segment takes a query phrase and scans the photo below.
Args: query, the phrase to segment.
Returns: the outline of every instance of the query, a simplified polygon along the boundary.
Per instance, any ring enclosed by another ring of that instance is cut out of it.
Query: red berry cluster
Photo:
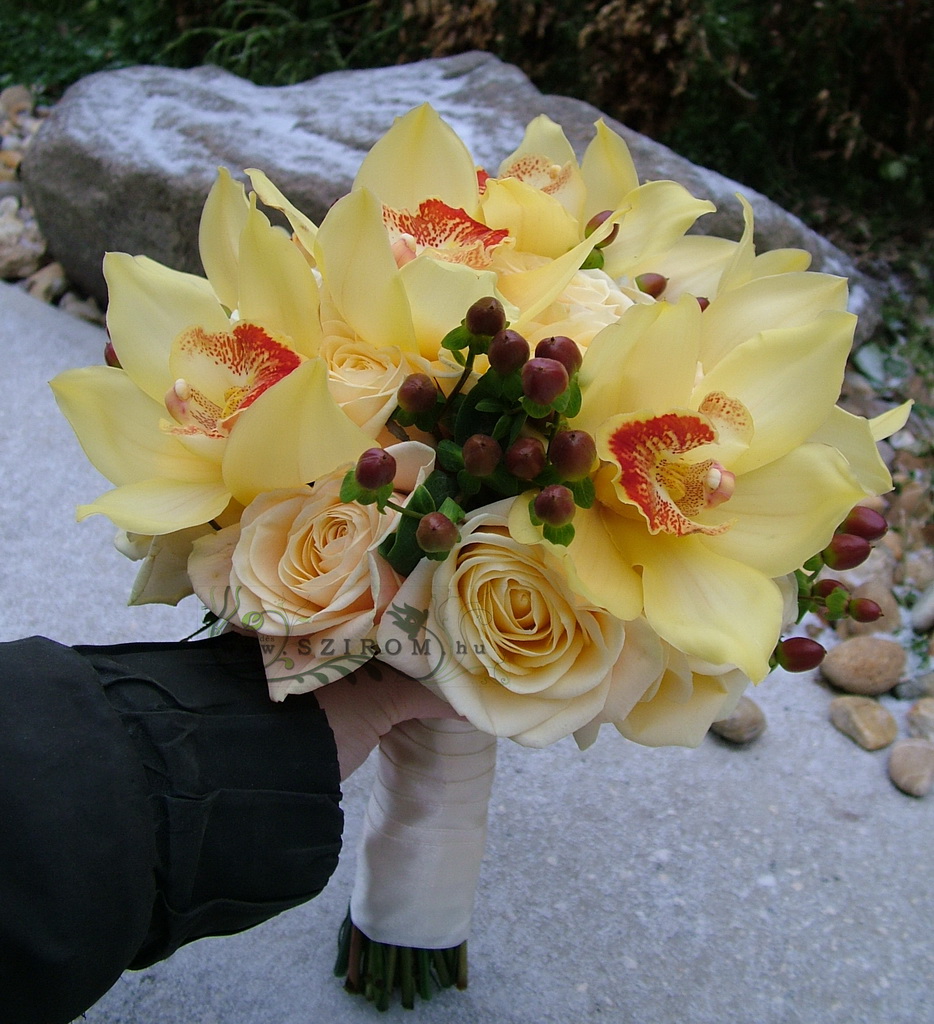
[[[873,543],[887,533],[888,525],[881,513],[866,506],[855,506],[839,526],[827,547],[807,562],[797,574],[799,593],[799,619],[808,612],[815,612],[826,622],[831,623],[848,618],[860,623],[875,622],[882,616],[882,610],[876,602],[866,598],[853,598],[847,586],[839,580],[829,577],[816,578],[824,566],[840,571],[853,568],[863,563],[871,552]],[[821,644],[805,637],[791,637],[780,641],[773,654],[772,663],[792,672],[808,671],[820,664],[826,652]]]

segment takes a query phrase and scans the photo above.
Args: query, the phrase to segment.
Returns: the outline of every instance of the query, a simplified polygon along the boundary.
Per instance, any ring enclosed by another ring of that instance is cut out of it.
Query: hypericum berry
[[[569,376],[580,368],[582,361],[582,355],[577,343],[567,336],[553,336],[540,340],[537,344],[535,350],[535,357],[552,359],[562,362]]]
[[[544,445],[536,438],[524,437],[516,440],[506,451],[504,455],[504,463],[508,471],[520,480],[529,481],[535,478],[544,470],[546,463],[546,457]]]
[[[833,570],[844,570],[853,568],[863,563],[871,552],[871,546],[868,540],[855,534],[843,533],[838,533],[833,538],[828,546],[820,553],[824,561]]]
[[[609,210],[605,210],[594,215],[587,223],[584,230],[584,234],[585,238],[589,238],[613,213]],[[597,247],[604,248],[610,245],[616,238],[619,232],[619,224],[615,223],[608,236],[603,240],[597,244]]]
[[[463,445],[462,452],[465,471],[475,477],[486,477],[493,473],[502,458],[503,453],[501,446],[497,440],[487,434],[475,434],[468,438]]]
[[[398,404],[404,411],[414,414],[419,414],[427,412],[434,408],[437,401],[438,391],[434,382],[431,377],[423,373],[412,373],[405,378],[399,388],[397,395]]]
[[[842,590],[848,592],[848,588],[840,581],[832,578],[822,578],[814,583],[812,590],[812,594],[819,599],[824,600],[833,592],[837,590]]]
[[[475,301],[468,310],[465,319],[465,325],[472,334],[491,336],[504,329],[506,321],[505,311],[501,302],[494,297],[488,296]]]
[[[530,347],[528,341],[519,333],[510,329],[505,329],[496,333],[491,340],[488,352],[488,357],[491,367],[498,373],[505,376],[518,369],[526,363],[530,355]]]
[[[668,282],[668,278],[663,275],[656,273],[648,272],[638,275],[635,279],[636,287],[642,292],[654,298],[658,298],[663,294]]]
[[[535,498],[533,504],[535,515],[545,524],[557,527],[565,525],[573,519],[576,508],[573,495],[567,487],[559,484],[547,485]]]
[[[422,517],[416,530],[416,541],[421,549],[427,553],[437,553],[450,551],[459,538],[457,527],[447,516],[440,512],[431,512]]]
[[[549,458],[562,479],[572,481],[580,480],[589,475],[596,459],[596,447],[594,439],[590,434],[582,430],[572,429],[558,430],[551,441],[548,451]]]
[[[521,371],[523,394],[533,402],[542,405],[549,405],[568,388],[569,376],[564,364],[555,359],[535,357],[524,364]]]
[[[847,607],[847,614],[855,621],[859,623],[865,623],[874,622],[883,616],[881,607],[873,600],[866,598],[857,598],[850,601]]]
[[[840,533],[852,534],[863,538],[870,542],[878,540],[888,531],[888,523],[882,514],[871,508],[857,505],[852,509],[838,529]]]
[[[372,448],[367,450],[359,457],[355,469],[355,479],[360,486],[368,490],[375,491],[393,481],[396,473],[396,460],[390,453],[380,448]]]
[[[822,645],[815,641],[806,637],[790,637],[780,642],[775,649],[775,658],[779,666],[790,672],[800,672],[809,671],[815,668],[823,661],[826,651]]]
[[[702,312],[708,308],[710,304],[710,300],[706,297],[702,296],[697,296],[697,301],[700,308]]]
[[[114,347],[112,342],[108,337],[104,347],[104,361],[107,366],[117,368],[122,368]]]

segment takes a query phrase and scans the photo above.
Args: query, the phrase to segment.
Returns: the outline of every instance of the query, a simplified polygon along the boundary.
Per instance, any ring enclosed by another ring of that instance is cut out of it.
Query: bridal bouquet
[[[222,169],[205,205],[199,236],[205,278],[177,272],[141,256],[107,255],[109,365],[65,372],[52,385],[91,462],[116,486],[77,513],[106,515],[119,527],[118,548],[142,562],[130,602],[175,602],[194,591],[218,623],[258,633],[273,700],[314,689],[375,660],[391,664],[440,693],[463,719],[407,723],[384,740],[345,938],[348,981],[384,1004],[397,978],[408,1006],[433,970],[443,983],[466,981],[464,956],[498,736],[541,747],[571,735],[585,748],[606,723],[640,744],[694,744],[775,666],[811,668],[822,653],[811,640],[785,636],[802,609],[824,606],[838,614],[873,615],[818,577],[821,565],[855,565],[886,526],[862,501],[892,484],[875,443],[904,425],[906,406],[869,421],[836,406],[854,329],[845,280],[807,270],[809,255],[796,249],[755,254],[751,208],[740,241],[685,234],[712,206],[669,180],[640,184],[624,141],[601,121],[580,162],[557,124],[539,116],[494,175],[477,168],[463,143],[429,106],[402,116],[365,158],[352,188],[316,226],[259,170],[249,170],[250,192]],[[259,206],[279,211],[291,228],[274,227]]]

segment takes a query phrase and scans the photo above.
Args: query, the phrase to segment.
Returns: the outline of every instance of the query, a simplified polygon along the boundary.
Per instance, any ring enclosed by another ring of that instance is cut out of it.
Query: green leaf
[[[439,465],[448,472],[457,473],[464,469],[464,464],[462,447],[455,442],[449,439],[443,439],[438,443],[437,450],[437,460]]]
[[[466,514],[463,508],[451,497],[446,497],[442,503],[438,511],[446,516],[452,523],[457,524],[463,521]]]
[[[505,412],[503,404],[500,400],[494,399],[484,399],[476,403],[475,409],[480,412]]]
[[[568,546],[572,541],[575,534],[575,530],[573,524],[569,523],[562,526],[556,527],[545,524],[543,527],[543,534],[545,539],[557,545]]]
[[[380,544],[378,551],[395,570],[403,575],[408,575],[425,554],[414,539],[419,520],[411,516],[402,516],[396,530]],[[449,474],[437,469],[412,494],[406,507],[421,516],[437,510],[447,498],[455,496],[457,488],[456,481]]]
[[[441,347],[450,351],[457,352],[468,347],[474,338],[474,335],[462,324],[450,331],[441,341]]]
[[[529,518],[533,526],[543,526],[543,520],[537,516],[534,506],[535,504],[535,496],[529,500],[528,507]]]
[[[520,404],[523,410],[532,418],[541,419],[549,415],[553,409],[553,404],[544,405],[533,401],[524,395],[520,400]]]
[[[574,497],[575,504],[579,507],[588,509],[593,506],[595,499],[595,487],[592,478],[589,476],[577,481],[564,481],[564,485],[568,487]]]
[[[341,501],[345,503],[351,503],[358,500],[359,495],[365,491],[359,484],[356,479],[354,466],[345,473],[342,483],[339,496]]]
[[[465,498],[471,497],[479,492],[482,487],[482,483],[480,479],[471,475],[462,469],[457,475],[457,479],[460,490]]]
[[[580,387],[578,374],[576,371],[570,378],[568,389],[565,393],[567,397],[563,414],[569,419],[573,419],[580,414],[582,402],[582,395]]]
[[[605,257],[601,250],[594,248],[588,255],[581,264],[580,270],[598,269],[602,269],[605,262]]]

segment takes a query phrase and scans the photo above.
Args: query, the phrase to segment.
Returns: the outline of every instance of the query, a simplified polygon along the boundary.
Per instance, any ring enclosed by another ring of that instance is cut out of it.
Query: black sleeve
[[[17,1024],[65,1024],[95,1002],[127,967],[145,967],[198,937],[238,932],[317,895],[337,865],[342,827],[339,773],[334,740],[324,714],[311,693],[276,704],[268,699],[259,647],[253,639],[228,634],[202,642],[67,648],[39,637],[0,646],[0,1004]]]

